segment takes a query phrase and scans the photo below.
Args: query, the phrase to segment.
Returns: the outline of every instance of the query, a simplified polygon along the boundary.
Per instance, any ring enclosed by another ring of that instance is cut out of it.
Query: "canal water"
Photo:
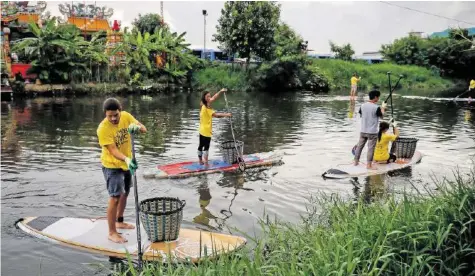
[[[246,94],[237,92],[228,96],[236,137],[244,142],[244,153],[275,151],[283,155],[283,165],[242,174],[219,174],[175,180],[144,179],[143,172],[157,165],[195,159],[198,140],[199,106],[199,95],[180,95],[172,97],[133,96],[120,99],[126,109],[147,126],[149,132],[138,139],[137,146],[139,196],[141,200],[158,196],[171,196],[186,200],[183,219],[189,226],[237,234],[236,228],[252,236],[259,234],[258,220],[266,215],[297,223],[300,215],[305,213],[309,197],[320,193],[337,194],[350,200],[362,196],[371,199],[386,193],[398,193],[413,187],[430,188],[434,186],[432,178],[452,177],[453,170],[458,168],[464,173],[470,169],[475,152],[475,104],[418,98],[394,97],[394,116],[399,123],[402,136],[419,138],[417,148],[424,156],[421,163],[400,172],[354,180],[324,180],[320,175],[333,165],[352,162],[351,148],[357,142],[360,120],[356,112],[367,96],[362,94],[354,102],[343,96],[326,96],[302,93],[273,96],[258,93]],[[14,227],[15,220],[27,216],[105,217],[107,194],[99,160],[100,153],[96,133],[97,126],[103,118],[102,105],[104,98],[38,98],[1,103],[1,195],[2,275],[98,275],[106,273],[111,266],[108,257],[86,253],[46,242],[28,235]],[[214,119],[214,135],[211,144],[210,158],[220,158],[219,143],[233,138],[227,119]],[[126,211],[126,220],[135,222],[132,191]],[[219,111],[226,111],[223,97],[213,105]],[[200,208],[200,201],[205,203],[206,208]]]

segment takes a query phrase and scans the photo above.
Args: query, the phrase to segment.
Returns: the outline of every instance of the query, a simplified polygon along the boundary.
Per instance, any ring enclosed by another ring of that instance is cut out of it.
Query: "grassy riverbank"
[[[442,78],[437,73],[422,67],[407,65],[398,65],[390,63],[373,64],[369,64],[362,62],[350,62],[332,59],[323,59],[319,60],[311,59],[307,59],[308,64],[305,67],[308,73],[302,74],[296,69],[294,77],[285,76],[285,74],[292,74],[295,72],[289,72],[290,69],[283,66],[269,69],[265,72],[260,69],[251,69],[247,72],[242,68],[237,65],[234,70],[229,70],[230,66],[224,64],[208,66],[195,72],[193,76],[193,82],[194,86],[201,90],[214,90],[224,87],[236,90],[260,89],[254,85],[266,82],[274,83],[279,80],[286,79],[291,80],[296,83],[304,84],[312,77],[307,75],[310,73],[319,77],[316,79],[326,83],[321,85],[329,87],[329,93],[334,94],[349,93],[350,86],[350,82],[353,72],[357,72],[362,79],[358,85],[360,90],[367,90],[375,88],[379,88],[383,91],[387,91],[388,84],[387,71],[392,72],[392,85],[394,86],[399,76],[404,74],[405,78],[399,83],[397,91],[408,91],[412,94],[427,96],[442,96],[455,87],[455,84],[450,80]],[[296,63],[295,68],[304,68]]]
[[[256,247],[223,257],[216,261],[203,261],[200,266],[188,265],[160,265],[148,264],[141,275],[331,275],[428,275],[466,275],[474,271],[475,235],[475,170],[468,177],[463,178],[457,173],[455,182],[447,181],[438,184],[437,192],[409,194],[397,197],[393,195],[369,204],[361,200],[357,202],[346,202],[336,199],[315,203],[299,225],[293,225],[281,222],[263,223],[264,236],[256,241]]]
[[[312,62],[328,79],[331,90],[336,91],[344,89],[350,90],[350,80],[354,71],[362,78],[357,87],[367,90],[376,87],[388,89],[388,81],[387,72],[391,72],[392,85],[394,86],[400,75],[405,75],[404,79],[400,83],[398,88],[415,90],[421,93],[427,92],[442,91],[449,89],[454,85],[451,81],[440,77],[437,72],[433,72],[423,67],[408,65],[398,65],[390,63],[370,64],[362,62],[350,62],[341,60],[327,59],[319,59]]]

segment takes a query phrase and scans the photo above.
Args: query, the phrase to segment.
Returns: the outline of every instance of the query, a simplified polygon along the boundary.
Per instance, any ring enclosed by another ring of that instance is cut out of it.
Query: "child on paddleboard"
[[[397,128],[397,124],[393,119],[392,123],[391,123],[394,129],[394,134],[387,133],[391,125],[387,122],[380,122],[378,136],[378,140],[375,148],[374,155],[374,161],[377,162],[387,162],[385,163],[395,162],[397,157],[393,154],[389,152],[389,141],[394,142],[399,135],[399,129]]]
[[[375,148],[377,143],[378,131],[379,118],[382,118],[387,105],[384,101],[380,107],[376,104],[379,100],[380,95],[380,91],[376,90],[369,91],[369,101],[361,105],[359,112],[361,119],[361,123],[360,138],[355,151],[355,157],[354,162],[355,166],[359,166],[359,161],[361,154],[366,142],[368,142],[367,163],[366,165],[367,169],[374,169],[372,165]]]
[[[211,104],[218,98],[220,94],[227,91],[227,90],[223,88],[218,92],[215,95],[211,96],[210,92],[205,92],[202,96],[200,104],[201,106],[200,116],[199,137],[198,156],[200,165],[208,165],[208,161],[209,149],[211,140],[212,132],[212,118],[215,117],[215,118],[232,117],[231,113],[221,113],[215,112],[212,108]]]

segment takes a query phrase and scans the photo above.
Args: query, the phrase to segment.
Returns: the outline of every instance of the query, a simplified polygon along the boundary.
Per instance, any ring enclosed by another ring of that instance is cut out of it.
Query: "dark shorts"
[[[198,151],[208,151],[210,147],[211,137],[208,137],[202,136],[200,133],[199,138],[199,144]]]
[[[128,195],[132,184],[132,176],[130,171],[124,171],[121,169],[112,169],[103,167],[102,169],[104,177],[106,181],[107,191],[108,189],[109,196],[114,197],[120,196],[122,194]]]
[[[394,162],[395,162],[397,158],[396,155],[395,155],[391,153],[390,152],[390,156],[387,162],[387,163]]]

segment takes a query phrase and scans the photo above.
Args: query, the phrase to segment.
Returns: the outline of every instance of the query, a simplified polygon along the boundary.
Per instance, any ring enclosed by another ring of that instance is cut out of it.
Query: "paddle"
[[[465,91],[459,95],[454,98],[453,101],[454,101],[461,96],[466,93],[470,91],[471,90],[467,90]]]
[[[246,167],[245,164],[244,159],[241,154],[240,151],[238,151],[235,137],[232,122],[232,120],[229,116],[229,120],[232,133],[233,140],[234,142],[234,146],[236,150],[238,157],[239,167],[240,171],[244,172]],[[226,95],[226,92],[224,92],[224,96],[226,107],[229,114],[230,112]]]
[[[138,200],[138,194],[137,181],[136,174],[134,171],[133,176],[134,195],[135,199],[136,219],[137,243],[138,241],[138,268],[140,272],[142,269],[142,257],[141,238],[141,234],[140,221],[139,214],[140,210]],[[135,146],[134,135],[130,134],[131,138],[132,150],[132,158],[136,163],[135,152]]]

